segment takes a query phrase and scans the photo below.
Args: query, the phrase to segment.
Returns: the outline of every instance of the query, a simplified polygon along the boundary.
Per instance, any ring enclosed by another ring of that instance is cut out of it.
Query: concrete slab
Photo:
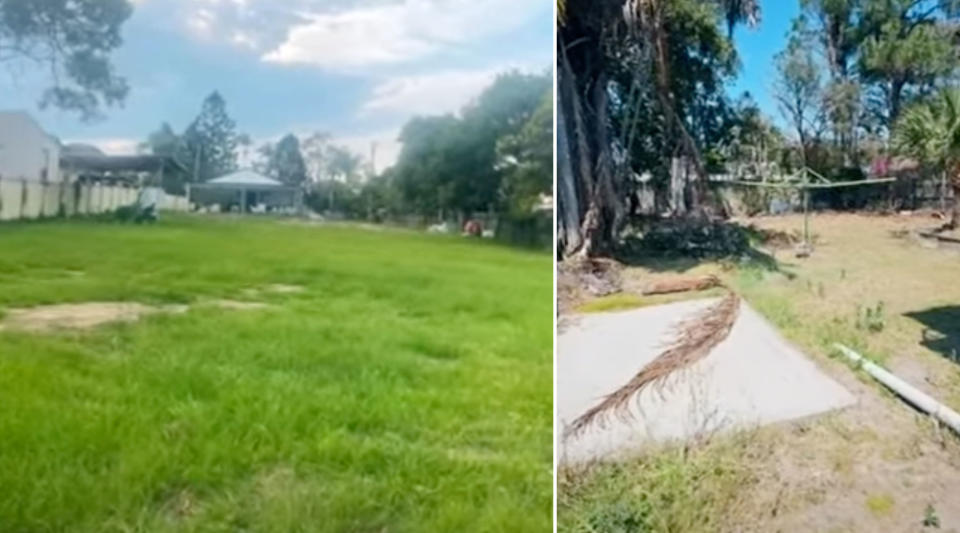
[[[620,312],[583,315],[557,336],[557,391],[558,447],[561,462],[579,462],[627,455],[648,444],[690,439],[705,433],[750,427],[809,416],[852,405],[856,400],[849,392],[818,369],[813,362],[787,341],[765,319],[743,302],[739,316],[728,338],[705,357],[690,367],[672,375],[661,390],[654,388],[643,391],[631,405],[632,420],[625,421],[610,417],[606,424],[595,424],[576,435],[564,438],[563,429],[604,397],[623,385],[662,351],[675,324],[716,302],[712,299],[689,301]]]

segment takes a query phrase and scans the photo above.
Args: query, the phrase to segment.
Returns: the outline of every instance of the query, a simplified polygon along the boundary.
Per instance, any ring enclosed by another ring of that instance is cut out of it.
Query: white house
[[[9,178],[43,182],[57,182],[61,181],[60,162],[61,145],[57,138],[46,133],[27,112],[19,111],[0,111],[0,180]]]

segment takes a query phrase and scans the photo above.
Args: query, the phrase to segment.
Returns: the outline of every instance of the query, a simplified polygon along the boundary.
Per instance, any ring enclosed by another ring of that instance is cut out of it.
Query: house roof
[[[284,184],[276,180],[269,178],[251,170],[241,170],[224,176],[207,181],[206,184],[211,185],[238,186],[275,187],[284,187]]]
[[[62,154],[66,156],[107,156],[104,152],[98,148],[92,145],[83,143],[70,143],[63,146]]]
[[[154,172],[168,166],[168,168],[173,166],[182,167],[174,158],[164,156],[148,155],[115,156],[90,154],[79,155],[64,153],[60,159],[62,166],[72,169],[87,171],[121,171]]]
[[[53,142],[60,146],[60,141],[57,137],[46,132],[33,117],[31,114],[23,110],[0,110],[0,123],[5,124],[17,124],[15,123],[25,124],[41,133],[47,137]]]

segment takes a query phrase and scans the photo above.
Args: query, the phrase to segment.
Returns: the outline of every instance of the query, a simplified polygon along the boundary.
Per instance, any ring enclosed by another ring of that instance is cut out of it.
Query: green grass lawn
[[[169,216],[153,227],[77,221],[0,225],[0,310],[53,303],[103,301],[190,303],[216,298],[245,299],[244,290],[277,283],[303,286],[305,291],[287,294],[262,293],[255,299],[271,304],[266,310],[230,310],[195,305],[188,313],[151,315],[136,323],[42,334],[0,330],[0,532],[263,531],[400,532],[409,531],[548,531],[551,526],[552,462],[552,284],[550,255],[510,249],[486,243],[393,230],[375,231],[339,226],[312,226],[262,219],[202,218]]]

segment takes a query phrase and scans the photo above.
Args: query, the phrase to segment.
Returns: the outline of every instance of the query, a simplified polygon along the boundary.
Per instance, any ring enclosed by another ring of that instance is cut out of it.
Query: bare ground
[[[61,329],[90,329],[104,324],[116,322],[135,322],[145,315],[164,312],[173,313],[181,313],[186,311],[189,307],[179,305],[153,306],[132,302],[87,302],[81,303],[47,305],[21,309],[10,309],[5,311],[0,325],[0,329],[4,329],[37,332],[44,332]]]

